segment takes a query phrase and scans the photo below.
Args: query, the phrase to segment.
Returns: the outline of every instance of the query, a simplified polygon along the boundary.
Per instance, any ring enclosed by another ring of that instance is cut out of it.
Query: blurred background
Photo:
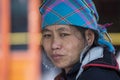
[[[41,20],[39,10],[40,5],[42,1],[43,0],[0,0],[0,80],[41,80],[41,68],[40,64],[41,64],[40,40],[41,36],[40,31]],[[108,27],[108,32],[110,35],[112,39],[112,42],[116,49],[116,55],[120,65],[120,60],[119,56],[120,50],[120,8],[120,0],[94,0],[96,6],[100,17],[99,24],[113,23],[114,24],[110,26],[112,27]]]

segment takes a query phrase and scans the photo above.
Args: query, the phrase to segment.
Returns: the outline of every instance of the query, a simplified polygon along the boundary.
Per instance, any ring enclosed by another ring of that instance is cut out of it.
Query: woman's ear
[[[93,44],[95,37],[95,35],[93,31],[89,29],[85,31],[85,36],[87,43],[88,46],[91,46]]]

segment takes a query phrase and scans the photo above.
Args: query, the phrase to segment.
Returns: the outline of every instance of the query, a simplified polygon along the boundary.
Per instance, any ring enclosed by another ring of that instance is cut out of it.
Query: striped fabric
[[[43,5],[40,10],[42,14],[42,26],[43,30],[46,26],[48,26],[56,24],[63,24],[67,25],[65,24],[80,26],[93,29],[96,30],[97,30],[97,24],[96,17],[98,17],[97,13],[92,2],[88,0],[84,1],[86,0],[46,0],[44,4],[43,2]]]
[[[99,20],[99,17],[94,4],[92,0],[45,0],[40,8],[40,12],[42,16],[42,29],[43,29],[48,26],[53,25],[73,25],[82,27],[92,29],[97,31],[99,35],[99,39],[98,42],[99,44],[108,46],[109,50],[112,52],[114,52],[114,48],[111,43],[110,43],[104,39],[104,35],[102,34],[106,33],[105,30],[106,32],[105,28],[103,31],[102,28],[98,25],[97,21]]]

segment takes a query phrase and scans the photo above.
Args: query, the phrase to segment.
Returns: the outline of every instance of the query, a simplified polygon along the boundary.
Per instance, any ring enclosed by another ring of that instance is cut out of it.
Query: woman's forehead
[[[42,31],[54,31],[52,30],[59,31],[69,31],[74,30],[74,27],[69,25],[51,25],[53,26],[48,26]]]

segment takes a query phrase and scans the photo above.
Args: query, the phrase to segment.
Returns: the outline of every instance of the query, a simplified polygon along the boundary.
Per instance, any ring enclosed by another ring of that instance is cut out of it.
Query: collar
[[[114,54],[110,52],[109,51],[108,49],[104,47],[104,48],[99,46],[97,47],[91,48],[87,53],[87,54],[81,63],[82,64],[76,77],[76,80],[77,80],[77,79],[79,76],[83,71],[83,70],[87,69],[91,67],[98,67],[111,69],[117,71],[119,70],[119,67]]]
[[[82,60],[83,56],[85,53],[81,53],[81,56],[80,57],[81,66],[80,68],[79,71],[76,77],[76,79],[79,77],[79,75],[83,72],[83,66],[96,59],[101,58],[103,57],[103,48],[98,46],[98,47],[91,48],[87,53],[84,59]],[[82,61],[81,60],[82,60]]]

